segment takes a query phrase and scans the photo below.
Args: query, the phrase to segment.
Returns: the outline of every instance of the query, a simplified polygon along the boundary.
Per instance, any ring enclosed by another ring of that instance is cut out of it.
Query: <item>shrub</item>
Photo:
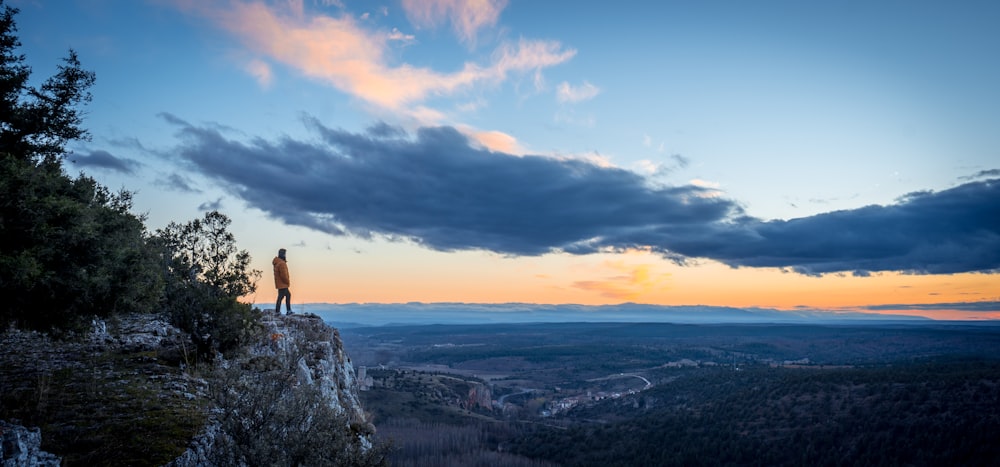
[[[227,229],[231,221],[223,214],[213,211],[205,214],[204,219],[196,219],[184,224],[172,223],[157,232],[155,244],[160,248],[166,286],[162,307],[175,325],[190,333],[201,356],[208,356],[216,352],[226,352],[237,348],[255,333],[257,321],[249,305],[238,301],[239,297],[254,292],[261,272],[249,269],[250,257],[248,253],[237,249],[234,237]]]

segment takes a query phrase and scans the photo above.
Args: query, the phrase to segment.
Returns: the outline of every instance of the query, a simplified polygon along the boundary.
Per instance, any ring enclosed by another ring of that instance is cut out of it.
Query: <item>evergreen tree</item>
[[[94,316],[104,317],[113,313],[147,309],[155,304],[161,291],[160,279],[148,247],[143,219],[131,214],[131,193],[113,193],[89,177],[71,178],[64,173],[62,163],[68,141],[88,138],[79,106],[91,100],[89,90],[96,78],[93,72],[82,69],[76,53],[71,50],[58,72],[37,88],[28,85],[31,71],[17,50],[20,44],[14,19],[17,10],[0,2],[0,239],[0,291],[6,303],[0,312],[0,325],[14,324],[41,330],[78,327]]]
[[[75,51],[71,50],[56,74],[48,79],[38,88],[27,85],[31,74],[31,68],[24,64],[25,56],[16,52],[20,44],[14,17],[19,10],[5,5],[0,1],[0,105],[0,152],[5,156],[41,163],[58,165],[59,160],[65,153],[65,144],[70,141],[88,138],[88,133],[82,126],[82,114],[79,106],[90,101],[92,96],[88,90],[95,83],[95,74],[82,68]]]

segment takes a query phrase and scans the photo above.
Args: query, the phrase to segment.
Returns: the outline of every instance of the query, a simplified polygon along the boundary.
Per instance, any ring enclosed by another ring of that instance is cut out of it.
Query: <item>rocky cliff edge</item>
[[[163,465],[181,467],[247,463],[246,456],[287,456],[276,463],[316,461],[315,456],[344,455],[355,464],[380,464],[379,456],[370,456],[374,429],[360,403],[354,368],[343,347],[339,332],[312,314],[284,316],[266,312],[261,315],[259,336],[240,355],[227,358],[217,357],[210,369],[194,367],[187,352],[193,347],[181,332],[156,315],[129,315],[109,323],[95,322],[89,337],[71,342],[59,341],[39,333],[7,330],[0,333],[0,346],[7,349],[0,358],[0,388],[5,394],[0,406],[0,418],[10,418],[0,426],[4,441],[0,457],[0,466],[57,465],[63,450],[70,449],[75,463],[98,461],[106,465]],[[66,446],[63,439],[87,438],[82,433],[115,431],[136,433],[132,442],[118,432],[118,443],[142,444],[143,424],[165,423],[156,417],[159,410],[172,415],[169,430],[161,425],[148,428],[153,432],[170,431],[184,446],[129,446],[135,452],[117,462],[98,447],[83,445]],[[177,453],[164,461],[142,456],[145,448]],[[43,436],[56,439],[42,445]],[[329,446],[325,453],[315,445]],[[195,435],[183,441],[185,432]],[[83,411],[95,412],[89,419]]]

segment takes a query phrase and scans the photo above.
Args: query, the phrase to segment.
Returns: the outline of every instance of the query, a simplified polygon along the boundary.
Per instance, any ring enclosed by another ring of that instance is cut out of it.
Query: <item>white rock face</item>
[[[0,419],[0,466],[5,467],[58,467],[61,463],[60,458],[50,453],[41,450],[41,431],[37,428],[29,429],[25,427],[8,423]]]
[[[372,444],[369,433],[374,433],[374,428],[367,419],[358,396],[358,387],[354,367],[345,353],[338,330],[329,326],[319,317],[311,314],[286,316],[266,313],[262,321],[265,327],[265,340],[250,347],[250,359],[257,357],[275,357],[268,361],[287,362],[298,385],[311,385],[320,390],[324,397],[338,413],[347,415],[348,425],[343,429],[357,434],[364,449],[371,448]],[[218,425],[211,425],[194,441],[186,452],[166,467],[190,467],[212,465],[208,460],[218,429]],[[367,425],[367,429],[358,430],[357,426],[350,425]],[[289,360],[288,356],[299,356]],[[224,366],[227,362],[218,362]]]
[[[252,347],[252,354],[259,356],[273,356],[277,352],[283,352],[287,355],[302,355],[295,364],[298,383],[318,386],[325,395],[335,402],[334,408],[341,412],[345,411],[354,419],[363,420],[365,416],[358,395],[358,389],[355,376],[355,369],[345,353],[338,330],[329,326],[315,314],[285,316],[279,315],[268,315],[263,321],[274,345],[260,345]]]

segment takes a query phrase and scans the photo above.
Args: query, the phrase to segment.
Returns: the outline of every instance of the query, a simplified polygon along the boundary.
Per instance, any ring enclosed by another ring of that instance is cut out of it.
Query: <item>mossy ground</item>
[[[198,395],[199,380],[157,359],[155,352],[125,352],[118,350],[96,351],[79,342],[57,341],[38,335],[27,336],[22,333],[13,339],[9,334],[2,336],[7,351],[0,361],[0,419],[42,429],[42,449],[62,457],[63,466],[160,466],[176,458],[205,424],[206,399]]]

